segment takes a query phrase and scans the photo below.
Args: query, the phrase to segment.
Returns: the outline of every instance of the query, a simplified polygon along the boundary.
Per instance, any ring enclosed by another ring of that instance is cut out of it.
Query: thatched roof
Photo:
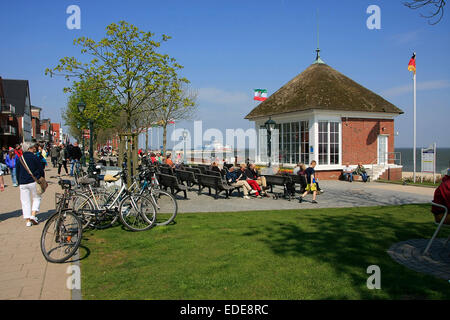
[[[395,113],[400,114],[404,112],[383,98],[352,80],[324,63],[314,63],[286,84],[264,101],[252,110],[245,118],[250,119],[298,111],[302,111],[314,109],[323,110],[356,111]]]

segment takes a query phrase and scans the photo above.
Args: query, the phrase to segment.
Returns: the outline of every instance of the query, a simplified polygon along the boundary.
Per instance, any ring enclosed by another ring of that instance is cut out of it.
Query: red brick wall
[[[377,159],[377,138],[379,134],[383,134],[388,135],[388,152],[394,152],[394,120],[373,119],[353,118],[342,118],[342,164],[344,165],[348,162],[352,165],[362,162],[364,164],[369,164]]]
[[[402,168],[390,168],[384,172],[379,178],[385,180],[402,180]]]
[[[342,173],[342,170],[334,170],[320,171],[316,170],[316,177],[320,180],[338,180]]]
[[[51,123],[51,129],[54,133],[53,134],[53,141],[55,142],[59,142],[60,138],[60,124],[58,123]]]

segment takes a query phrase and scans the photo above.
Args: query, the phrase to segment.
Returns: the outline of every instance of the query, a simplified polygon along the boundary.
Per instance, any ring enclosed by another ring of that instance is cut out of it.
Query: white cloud
[[[446,80],[436,80],[434,81],[417,82],[417,91],[425,91],[441,89],[446,88],[450,88],[450,81]],[[391,97],[396,96],[402,95],[407,93],[411,93],[413,90],[413,86],[414,85],[411,84],[407,85],[399,86],[382,91],[382,95]]]

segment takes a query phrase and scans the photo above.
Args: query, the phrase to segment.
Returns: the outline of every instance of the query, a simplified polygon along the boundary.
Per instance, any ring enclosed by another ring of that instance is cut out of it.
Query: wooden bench
[[[181,190],[184,194],[184,198],[187,199],[187,187],[184,185],[179,183],[177,178],[176,176],[168,175],[160,173],[157,176],[159,184],[166,190],[170,188],[172,194],[176,194],[180,192]]]
[[[283,196],[289,200],[290,201],[291,200],[291,196],[287,189],[287,185],[288,183],[292,183],[292,180],[290,176],[286,175],[263,175],[266,179],[267,186],[270,187],[271,191],[270,192],[274,194],[274,198],[277,199]],[[273,193],[273,186],[277,185],[284,187],[283,188],[283,193]]]
[[[202,174],[206,174],[206,172],[207,168],[202,166],[192,166],[192,168],[194,168],[199,169]]]
[[[294,185],[294,189],[296,184],[300,185],[300,193],[304,193],[305,190],[307,185],[306,177],[305,175],[293,174],[288,174],[288,175],[291,179],[291,180]]]
[[[169,166],[160,166],[159,169],[160,173],[174,176],[175,174],[173,168],[172,168]]]
[[[198,180],[199,189],[198,194],[201,195],[202,191],[205,187],[207,187],[209,191],[209,195],[211,195],[211,188],[215,190],[215,199],[218,199],[218,196],[220,192],[225,191],[226,196],[227,200],[229,198],[229,194],[232,189],[234,189],[234,187],[230,186],[223,182],[222,178],[217,176],[207,175],[201,174],[197,176]]]
[[[222,176],[221,172],[216,171],[212,170],[207,170],[206,173],[207,175],[219,177],[222,179],[222,183],[227,185],[231,187],[230,191],[229,189],[229,194],[230,196],[235,189],[237,191],[239,196],[241,196],[241,190],[242,186],[234,186],[228,185],[228,183],[226,179],[226,177]]]
[[[190,188],[194,185],[198,185],[198,181],[196,177],[194,172],[187,170],[176,170],[176,175],[179,181],[183,183],[186,182],[188,188]]]

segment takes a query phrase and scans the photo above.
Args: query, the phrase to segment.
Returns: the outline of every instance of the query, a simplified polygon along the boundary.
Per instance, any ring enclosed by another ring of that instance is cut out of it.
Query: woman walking
[[[10,148],[9,150],[9,154],[6,156],[5,161],[5,162],[9,169],[11,174],[11,178],[13,183],[14,188],[18,186],[17,180],[16,169],[18,158],[15,153],[14,149]]]
[[[26,225],[28,227],[38,224],[38,220],[36,216],[37,212],[39,212],[41,197],[37,192],[35,179],[37,180],[45,176],[42,164],[39,158],[35,155],[36,151],[36,148],[34,144],[24,141],[22,150],[24,151],[22,157],[18,158],[16,165],[16,169],[17,177],[20,189],[20,200],[21,198],[23,217],[27,220]]]

